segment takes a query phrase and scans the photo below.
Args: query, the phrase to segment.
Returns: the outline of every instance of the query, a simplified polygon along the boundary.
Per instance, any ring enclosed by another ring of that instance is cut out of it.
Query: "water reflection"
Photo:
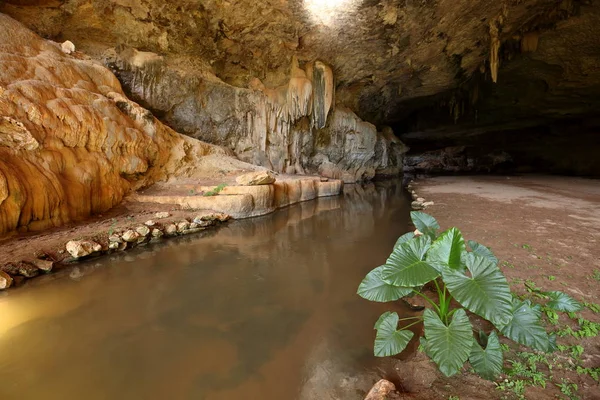
[[[372,357],[373,321],[391,306],[369,303],[355,296],[356,287],[366,272],[384,261],[397,237],[405,231],[408,223],[407,200],[396,182],[381,182],[366,186],[348,185],[343,196],[302,203],[257,219],[238,221],[203,235],[166,241],[107,259],[92,261],[51,277],[50,285],[38,279],[33,287],[12,291],[0,299],[0,398],[5,399],[239,399],[360,399],[379,375],[380,362]]]

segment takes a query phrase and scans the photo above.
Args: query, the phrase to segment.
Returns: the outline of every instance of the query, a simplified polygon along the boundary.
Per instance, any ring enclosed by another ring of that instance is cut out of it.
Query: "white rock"
[[[156,223],[152,220],[149,220],[147,221],[143,224],[149,227],[153,227],[155,224]]]
[[[122,243],[124,241],[117,235],[112,235],[108,238],[110,242]]]
[[[423,205],[424,206],[426,207],[434,205],[434,202],[432,201],[427,201],[429,202],[424,202]]]
[[[190,224],[189,222],[184,220],[185,221],[179,221],[181,222],[177,223],[177,232],[179,232],[180,233],[189,228]]]
[[[61,44],[61,50],[66,54],[70,54],[74,52],[75,50],[75,46],[71,41],[67,40]]]
[[[110,242],[108,248],[109,246],[109,249],[115,250],[119,248],[120,244],[121,243],[115,242]]]
[[[66,250],[72,257],[79,258],[87,256],[95,252],[98,252],[102,250],[102,246],[95,242],[87,240],[75,240],[69,241],[66,245]]]
[[[154,228],[151,233],[153,237],[158,238],[162,237],[164,234],[160,229]]]
[[[149,235],[150,233],[150,228],[144,225],[141,225],[136,228],[136,231],[140,236],[145,237]]]
[[[132,230],[129,230],[124,233],[123,232],[122,239],[125,241],[130,243],[132,242],[136,242],[138,238],[140,235],[136,232]]]
[[[170,213],[168,212],[159,212],[155,214],[155,218],[160,219],[164,218],[168,218],[170,215]]]
[[[424,198],[420,197],[415,200],[422,203],[424,203],[426,200]]]
[[[174,224],[169,224],[165,229],[165,234],[168,236],[173,236],[177,235],[177,226]]]

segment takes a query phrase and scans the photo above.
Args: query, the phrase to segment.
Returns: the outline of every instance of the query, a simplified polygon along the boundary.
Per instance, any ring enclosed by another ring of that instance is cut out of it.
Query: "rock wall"
[[[118,204],[129,191],[175,176],[201,176],[203,172],[194,167],[204,155],[219,154],[226,158],[228,151],[178,134],[155,119],[151,113],[126,98],[117,79],[108,69],[80,53],[64,54],[59,44],[42,39],[8,16],[0,14],[0,235],[15,230],[39,230],[84,218],[93,213],[102,212]]]
[[[209,72],[194,65],[173,64],[157,54],[126,48],[108,53],[106,62],[113,70],[130,96],[152,110],[168,125],[189,136],[232,149],[241,160],[288,174],[318,173],[331,178],[342,178],[346,183],[371,179],[377,175],[398,176],[402,169],[402,155],[407,149],[393,134],[389,128],[379,133],[373,124],[363,121],[349,109],[334,106],[334,77],[330,67],[319,61],[308,63],[303,70],[294,57],[287,84],[274,88],[267,88],[257,77],[250,82],[250,88],[235,87],[225,83]]]

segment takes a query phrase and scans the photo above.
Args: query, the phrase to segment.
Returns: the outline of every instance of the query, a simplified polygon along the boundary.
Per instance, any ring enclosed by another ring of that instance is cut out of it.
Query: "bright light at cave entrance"
[[[304,0],[305,7],[316,21],[324,24],[330,26],[334,24],[337,17],[341,14],[353,10],[359,1],[357,0]]]

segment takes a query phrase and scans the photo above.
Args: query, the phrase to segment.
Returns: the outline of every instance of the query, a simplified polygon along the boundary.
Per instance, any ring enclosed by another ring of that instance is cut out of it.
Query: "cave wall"
[[[103,212],[118,204],[129,191],[175,176],[197,176],[196,163],[205,155],[218,154],[226,158],[230,151],[180,135],[158,121],[150,112],[131,101],[125,96],[117,79],[108,69],[80,53],[69,55],[63,53],[59,44],[44,40],[10,17],[0,14],[0,236],[15,229],[36,231],[82,219],[93,213]]]
[[[157,54],[121,47],[120,51],[106,52],[105,62],[118,77],[127,93],[135,100],[152,110],[163,121],[178,131],[198,139],[232,149],[241,160],[266,167],[281,173],[295,174],[316,173],[332,178],[339,178],[348,183],[372,179],[377,175],[397,176],[401,173],[403,154],[407,149],[388,127],[379,132],[373,124],[363,121],[351,110],[334,104],[335,89],[333,72],[330,67],[318,60],[300,68],[296,59],[292,59],[287,84],[268,89],[257,77],[252,80],[249,89],[231,86],[204,69],[170,65],[169,61]]]

